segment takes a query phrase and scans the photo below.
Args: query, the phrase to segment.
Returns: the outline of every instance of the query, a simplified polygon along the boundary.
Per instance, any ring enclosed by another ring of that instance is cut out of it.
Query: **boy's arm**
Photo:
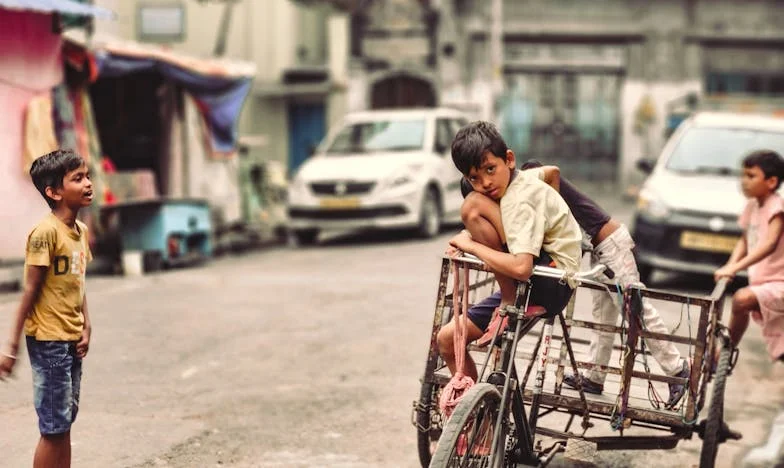
[[[542,169],[544,177],[543,179],[545,183],[546,183],[552,187],[557,191],[560,192],[560,170],[558,166],[543,166]]]
[[[77,344],[76,347],[77,356],[80,358],[84,358],[89,350],[89,344],[91,336],[91,323],[88,311],[88,306],[86,297],[86,293],[83,298],[83,303],[82,310],[84,321],[84,326],[81,339]]]
[[[13,320],[10,331],[7,343],[0,356],[0,379],[10,375],[16,362],[21,334],[25,319],[31,314],[34,304],[37,299],[47,273],[49,267],[43,266],[28,265],[26,268],[26,278],[22,298]]]
[[[747,254],[747,250],[746,233],[744,232],[741,237],[738,241],[730,257],[727,262],[728,265],[736,262],[743,258]]]
[[[743,257],[730,262],[715,273],[717,277],[726,276],[733,276],[738,272],[758,262],[774,252],[784,229],[784,213],[780,213],[771,218],[768,229],[767,237],[758,244],[753,250]],[[739,249],[740,246],[736,246],[736,251],[732,252],[731,261]],[[743,246],[743,250],[746,250],[744,234]]]
[[[450,240],[450,245],[464,252],[474,255],[480,259],[493,271],[508,277],[521,281],[527,281],[533,272],[534,256],[526,253],[518,254],[514,254],[503,252],[493,249],[473,240],[468,233],[462,232]]]

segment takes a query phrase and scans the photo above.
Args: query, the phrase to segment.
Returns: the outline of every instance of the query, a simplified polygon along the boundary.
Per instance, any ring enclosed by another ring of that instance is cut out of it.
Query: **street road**
[[[432,317],[441,255],[449,233],[439,238],[423,241],[396,234],[378,234],[336,239],[308,249],[276,248],[218,259],[204,266],[164,272],[138,278],[88,277],[88,291],[94,330],[90,354],[85,361],[81,409],[72,433],[74,467],[212,467],[418,467],[414,429],[410,423],[411,402],[418,396]],[[721,446],[718,466],[737,466],[745,451],[767,440],[767,429],[783,404],[784,369],[768,362],[758,326],[752,324],[742,347],[740,363],[728,383],[725,414],[732,428],[744,432],[743,440]],[[0,467],[29,466],[38,436],[31,396],[30,367],[25,357],[17,366],[16,379],[0,385]],[[696,437],[671,451],[600,453],[598,466],[696,466],[701,441]],[[655,287],[708,293],[712,282],[661,276]],[[0,336],[5,337],[19,294],[0,295]],[[669,306],[661,311],[670,328],[678,322],[681,309]],[[591,309],[579,306],[587,318]]]

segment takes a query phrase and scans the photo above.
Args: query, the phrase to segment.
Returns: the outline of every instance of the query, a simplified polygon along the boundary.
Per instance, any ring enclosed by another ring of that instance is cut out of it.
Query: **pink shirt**
[[[770,222],[774,216],[780,213],[784,213],[784,200],[775,192],[767,198],[761,207],[756,198],[750,199],[739,219],[739,223],[746,233],[747,247],[747,253],[752,252],[759,243],[767,238]],[[760,284],[775,281],[784,281],[784,236],[780,236],[775,249],[771,254],[748,268],[749,272],[750,284]]]

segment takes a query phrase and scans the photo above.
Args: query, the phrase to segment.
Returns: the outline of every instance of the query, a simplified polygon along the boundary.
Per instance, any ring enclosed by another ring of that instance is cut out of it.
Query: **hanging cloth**
[[[465,374],[465,359],[467,340],[467,315],[469,280],[469,270],[467,264],[463,265],[462,292],[460,269],[456,261],[452,261],[454,282],[453,293],[453,302],[454,342],[454,347],[456,362],[456,372],[444,388],[439,401],[439,406],[444,417],[449,418],[464,395],[475,383],[473,379]]]

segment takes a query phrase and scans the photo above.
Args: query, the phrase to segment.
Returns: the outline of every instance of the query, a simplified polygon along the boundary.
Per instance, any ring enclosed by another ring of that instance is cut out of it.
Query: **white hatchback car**
[[[330,132],[312,157],[304,163],[293,178],[288,194],[290,229],[299,244],[313,244],[321,230],[373,229],[382,228],[415,228],[420,235],[428,238],[438,234],[443,222],[459,222],[459,212],[462,201],[460,186],[462,175],[455,167],[451,159],[451,142],[458,129],[467,123],[465,115],[453,108],[421,109],[359,112],[349,114]]]

